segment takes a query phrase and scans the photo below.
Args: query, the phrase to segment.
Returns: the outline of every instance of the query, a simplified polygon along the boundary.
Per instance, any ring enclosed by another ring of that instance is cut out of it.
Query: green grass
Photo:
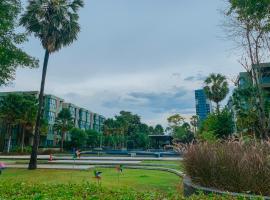
[[[180,170],[183,170],[183,165],[181,161],[166,161],[150,160],[145,160],[147,161],[142,161],[142,164],[149,164],[160,165],[164,167],[169,168]]]
[[[174,174],[166,172],[150,170],[124,169],[123,174],[121,174],[118,181],[118,174],[115,169],[102,168],[97,170],[103,171],[101,185],[105,187],[112,188],[132,188],[138,191],[153,191],[153,190],[161,192],[173,192],[178,191],[181,184],[181,178],[180,178]],[[95,184],[97,181],[93,177],[93,170],[80,170],[82,171],[62,170],[39,169],[37,170],[31,171],[24,169],[9,169],[4,171],[1,177],[0,176],[1,181],[15,182],[36,183],[53,184],[70,183],[74,183],[91,182]]]

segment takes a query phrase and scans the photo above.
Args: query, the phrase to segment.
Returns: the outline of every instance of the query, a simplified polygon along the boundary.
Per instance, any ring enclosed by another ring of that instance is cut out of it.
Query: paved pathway
[[[114,160],[115,161],[107,160],[74,160],[76,161],[72,160],[52,160],[54,161],[49,161],[49,163],[51,163],[58,164],[56,163],[71,164],[75,163],[78,164],[138,164],[142,162],[140,161],[130,161]]]
[[[80,170],[85,170],[89,169],[94,168],[94,166],[86,165],[68,165],[52,164],[38,164],[37,167],[39,169],[63,169]],[[28,167],[28,165],[24,164],[16,164],[12,165],[14,164],[9,165],[8,163],[7,168],[18,168],[27,169]]]
[[[182,158],[180,157],[162,157],[158,158],[150,157],[102,157],[88,156],[84,156],[79,159],[81,160],[104,160],[123,161],[142,161],[147,160],[152,161],[150,160],[157,161],[173,161],[182,160]],[[15,156],[0,156],[0,159],[11,159],[9,160],[16,159],[30,159],[30,156],[28,155],[17,155]],[[73,160],[72,156],[53,156],[53,159],[62,160]],[[38,155],[38,159],[42,159],[47,160],[49,159],[49,155]]]

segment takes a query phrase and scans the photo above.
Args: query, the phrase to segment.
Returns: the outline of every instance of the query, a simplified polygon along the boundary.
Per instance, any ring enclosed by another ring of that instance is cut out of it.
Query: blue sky
[[[177,113],[189,116],[195,113],[194,90],[201,87],[204,79],[210,72],[222,73],[231,78],[236,76],[242,69],[237,60],[237,54],[232,50],[233,44],[224,38],[224,30],[220,27],[223,17],[219,11],[224,8],[224,0],[94,0],[85,0],[85,6],[80,13],[81,32],[78,41],[50,57],[45,93],[52,93],[78,105],[102,114],[107,117],[112,117],[121,110],[128,110],[140,115],[143,121],[149,124],[161,123],[166,125],[166,119],[170,114]],[[17,77],[13,84],[0,90],[4,91],[17,90],[39,90],[41,72],[41,68],[36,70],[22,69],[17,70]],[[23,46],[26,51],[40,59],[40,65],[42,65],[44,51],[36,38],[31,37],[28,43]]]

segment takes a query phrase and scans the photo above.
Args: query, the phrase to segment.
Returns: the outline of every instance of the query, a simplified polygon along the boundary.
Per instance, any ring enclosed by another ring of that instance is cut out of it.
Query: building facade
[[[54,131],[54,126],[56,118],[63,108],[67,108],[70,112],[74,121],[74,127],[84,130],[95,130],[98,132],[102,132],[105,119],[103,116],[96,113],[94,113],[89,110],[82,108],[71,103],[64,102],[64,99],[58,97],[50,94],[44,94],[44,106],[43,119],[47,120],[48,126],[48,133],[43,136],[41,134],[40,141],[40,146],[47,147],[53,147],[58,145],[61,140],[61,136]],[[4,124],[1,124],[0,128],[1,132],[0,133],[0,141],[2,137],[5,141],[0,142],[0,152],[2,145],[2,149],[7,147],[8,136],[4,133],[6,132]],[[20,141],[19,136],[19,132],[20,128],[15,126],[12,132],[12,137],[11,146],[17,146],[18,141]],[[34,95],[37,99],[40,93],[36,91],[28,91],[24,92],[0,92],[0,99],[12,93]],[[31,145],[33,138],[33,130],[26,134],[25,143],[27,145]]]
[[[199,123],[202,123],[212,111],[212,106],[211,101],[207,98],[205,93],[203,89],[197,89],[199,90],[195,90],[195,94],[196,108],[196,114],[199,118]]]

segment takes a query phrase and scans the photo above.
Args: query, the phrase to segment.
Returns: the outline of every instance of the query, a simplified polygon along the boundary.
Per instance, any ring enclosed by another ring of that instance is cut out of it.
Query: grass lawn
[[[118,183],[118,175],[115,169],[103,168],[97,169],[102,171],[102,178],[101,185],[105,187],[112,188],[128,188],[130,187],[137,191],[158,191],[164,193],[180,191],[181,182],[181,178],[171,173],[159,171],[149,170],[124,169],[123,174],[121,174]],[[71,171],[73,170],[60,170],[40,169],[32,171],[24,169],[6,169],[0,177],[1,180],[10,182],[41,183],[55,184],[62,183],[79,183],[88,182],[96,184],[96,181],[93,177],[93,169],[91,170]]]
[[[179,170],[183,170],[183,165],[181,161],[159,161],[155,160],[151,161],[152,160],[148,161],[148,160],[146,161],[142,161],[143,164],[150,164],[159,165],[159,164],[167,168],[170,168]]]

